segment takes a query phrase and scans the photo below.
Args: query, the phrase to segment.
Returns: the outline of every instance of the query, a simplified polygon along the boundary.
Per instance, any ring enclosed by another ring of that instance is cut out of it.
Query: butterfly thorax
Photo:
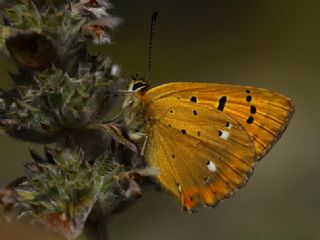
[[[145,126],[147,122],[146,116],[147,116],[146,112],[146,108],[145,104],[142,99],[143,99],[144,93],[144,92],[141,87],[141,89],[137,89],[136,91],[132,92],[132,94],[128,95],[124,102],[122,107],[123,109],[124,122],[126,130],[127,130],[129,138],[134,141],[138,141],[145,137],[146,135],[145,129],[147,128]],[[132,86],[128,88],[132,91]],[[134,83],[137,84],[137,82]]]

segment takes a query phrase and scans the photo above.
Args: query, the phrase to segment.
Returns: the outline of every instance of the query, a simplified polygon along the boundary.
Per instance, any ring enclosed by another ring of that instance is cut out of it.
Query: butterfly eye
[[[138,81],[134,83],[132,87],[132,90],[135,91],[139,90],[145,87],[146,87],[146,83],[141,81]]]

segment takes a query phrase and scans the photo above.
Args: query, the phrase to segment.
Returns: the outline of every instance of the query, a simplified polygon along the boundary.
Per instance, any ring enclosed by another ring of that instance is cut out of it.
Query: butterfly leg
[[[142,138],[146,136],[146,134],[138,131],[129,131],[128,134],[129,138],[135,142],[137,142],[141,140]]]
[[[128,133],[128,137],[134,142],[141,142],[142,138],[143,140],[142,147],[140,151],[140,155],[143,156],[144,156],[146,145],[148,137],[148,135],[144,133],[137,131],[129,131]]]
[[[111,123],[105,123],[101,124],[97,124],[89,125],[88,128],[100,130],[104,132],[106,134],[110,136],[117,142],[125,146],[135,153],[137,153],[137,149],[135,144],[128,140],[127,138],[119,127]]]
[[[144,156],[147,143],[148,137],[148,135],[146,135],[144,139],[144,143],[143,144],[140,152],[141,156]]]

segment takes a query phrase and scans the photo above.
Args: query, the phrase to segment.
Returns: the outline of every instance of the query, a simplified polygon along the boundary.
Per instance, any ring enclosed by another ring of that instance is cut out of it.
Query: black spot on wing
[[[190,99],[191,102],[197,103],[197,97],[196,96],[192,96]]]
[[[184,135],[188,132],[184,129],[180,131],[182,132],[183,136]]]
[[[250,95],[246,97],[246,101],[249,102],[253,101],[252,100],[252,95],[251,97]]]
[[[251,114],[255,114],[256,112],[256,108],[253,104],[250,108],[250,110]]]
[[[248,125],[249,124],[252,124],[254,121],[254,119],[251,115],[247,120]]]
[[[227,97],[226,96],[222,96],[219,100],[219,104],[217,109],[221,111],[223,111],[227,100]]]

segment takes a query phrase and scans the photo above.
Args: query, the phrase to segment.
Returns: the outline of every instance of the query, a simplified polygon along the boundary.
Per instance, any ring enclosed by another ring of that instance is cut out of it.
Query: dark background
[[[320,155],[319,147],[320,121],[319,103],[320,71],[320,1],[270,0],[241,1],[221,0],[202,1],[178,0],[139,0],[129,1],[119,0],[114,2],[115,8],[112,12],[125,20],[114,36],[114,44],[110,46],[94,49],[112,57],[122,67],[124,75],[128,76],[138,72],[145,76],[150,16],[154,10],[159,10],[160,14],[155,37],[152,80],[154,85],[175,81],[190,81],[227,83],[257,86],[277,91],[292,98],[296,107],[296,111],[287,130],[281,139],[272,150],[257,166],[254,174],[247,185],[235,197],[214,209],[203,208],[199,213],[191,215],[181,211],[179,204],[164,193],[148,193],[125,213],[115,217],[110,226],[112,240],[128,239],[133,240],[189,240],[224,239],[267,240],[271,239],[280,240],[320,239],[320,191],[319,187]],[[1,161],[0,181],[1,187],[22,173],[22,163],[28,159],[28,147],[34,147],[0,135]],[[0,87],[8,89],[10,85],[6,71],[10,67],[4,59],[0,59]]]

